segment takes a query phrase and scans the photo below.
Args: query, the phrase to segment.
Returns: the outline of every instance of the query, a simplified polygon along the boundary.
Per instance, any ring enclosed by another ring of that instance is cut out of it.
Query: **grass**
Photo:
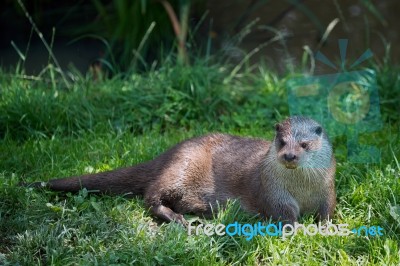
[[[265,70],[258,73],[243,73],[227,82],[223,79],[230,74],[229,68],[198,61],[192,67],[166,66],[145,74],[94,81],[89,77],[76,77],[70,90],[63,88],[63,83],[45,74],[38,80],[23,78],[23,72],[2,72],[0,78],[0,265],[108,265],[148,264],[181,265],[267,264],[346,265],[375,264],[400,265],[400,155],[400,146],[398,106],[392,99],[398,100],[400,86],[396,67],[378,69],[378,82],[381,95],[383,130],[361,136],[360,141],[381,147],[381,160],[375,164],[352,164],[346,160],[345,138],[339,137],[333,140],[338,164],[336,179],[338,203],[334,223],[347,223],[351,227],[381,225],[384,229],[384,236],[312,237],[297,235],[285,240],[278,237],[255,237],[250,242],[241,236],[189,236],[183,227],[154,220],[140,198],[129,200],[121,197],[97,196],[83,190],[78,194],[63,194],[20,187],[17,182],[43,180],[95,171],[102,171],[135,164],[150,159],[183,139],[213,131],[227,132],[238,135],[273,138],[273,123],[288,115],[284,82],[287,77],[279,78]],[[259,221],[257,217],[251,217],[237,208],[237,204],[232,204],[213,219],[204,222],[216,224],[233,222],[252,223]],[[304,217],[302,223],[311,224],[310,217]]]

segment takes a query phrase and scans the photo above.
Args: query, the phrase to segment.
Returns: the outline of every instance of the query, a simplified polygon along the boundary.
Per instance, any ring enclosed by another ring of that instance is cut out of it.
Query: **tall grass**
[[[1,70],[0,78],[4,89],[0,95],[0,134],[15,139],[24,139],[33,135],[47,137],[57,134],[66,135],[83,131],[93,130],[100,125],[107,125],[108,129],[119,131],[129,130],[134,133],[142,133],[149,130],[156,130],[160,132],[169,127],[183,127],[187,129],[206,124],[209,129],[217,129],[224,125],[230,127],[246,127],[254,125],[271,126],[281,114],[287,113],[288,109],[285,103],[283,81],[274,74],[262,68],[255,72],[244,65],[240,68],[230,66],[228,62],[211,57],[207,59],[195,58],[190,67],[176,64],[172,54],[158,67],[141,74],[129,72],[109,78],[99,76],[93,77],[90,71],[86,76],[76,72],[67,72],[72,85],[67,90],[59,77],[62,71],[50,65],[42,71],[40,75],[35,77],[26,75],[23,69],[17,67],[14,72]]]

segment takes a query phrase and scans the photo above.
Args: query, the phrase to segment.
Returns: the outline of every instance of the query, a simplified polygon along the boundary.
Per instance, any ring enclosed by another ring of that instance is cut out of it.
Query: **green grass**
[[[0,80],[0,264],[21,265],[95,265],[158,264],[169,265],[192,264],[196,265],[211,264],[333,265],[400,264],[400,146],[398,106],[392,101],[399,98],[399,82],[395,67],[378,70],[383,126],[381,131],[361,136],[360,141],[383,148],[381,159],[377,164],[352,164],[346,161],[345,137],[333,139],[338,165],[336,177],[338,204],[334,219],[334,223],[347,223],[350,227],[379,225],[384,228],[384,235],[379,237],[352,236],[344,237],[309,237],[298,235],[285,240],[278,237],[256,237],[249,242],[240,236],[189,236],[183,227],[154,220],[140,198],[134,199],[93,195],[84,190],[77,194],[59,194],[52,192],[19,187],[17,182],[44,180],[95,171],[102,171],[135,164],[150,159],[183,139],[213,131],[268,138],[273,138],[273,124],[289,113],[283,84],[285,80],[265,71],[258,73],[242,73],[228,82],[223,79],[230,74],[228,68],[199,62],[190,68],[168,66],[146,74],[108,80],[93,81],[88,77],[77,77],[71,90],[64,89],[58,79],[46,79],[46,75],[37,81],[20,78],[14,73],[1,72]],[[232,204],[214,219],[202,222],[217,224],[234,222],[253,223],[259,219],[248,215]],[[301,222],[310,223],[309,217],[305,217]]]

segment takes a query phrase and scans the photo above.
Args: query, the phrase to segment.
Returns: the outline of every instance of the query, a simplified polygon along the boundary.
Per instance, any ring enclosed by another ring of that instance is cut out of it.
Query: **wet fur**
[[[134,166],[101,173],[51,180],[44,185],[51,190],[76,192],[83,188],[104,193],[131,195],[143,195],[146,204],[156,216],[164,220],[186,224],[182,214],[189,213],[210,217],[212,210],[217,210],[217,202],[223,203],[230,199],[238,199],[243,209],[251,213],[257,213],[267,218],[286,221],[290,223],[296,222],[299,216],[308,213],[315,213],[320,220],[332,217],[336,202],[334,184],[335,162],[330,144],[325,133],[313,134],[313,130],[319,126],[315,121],[295,116],[277,125],[277,133],[273,142],[257,139],[240,137],[224,134],[212,134],[187,140],[175,146],[151,161]],[[290,151],[299,155],[298,167],[294,169],[287,169],[281,156]],[[301,142],[298,132],[314,138],[311,142],[316,152],[308,153],[298,147]],[[286,137],[287,146],[281,146],[280,139]],[[41,181],[32,186],[41,186]]]

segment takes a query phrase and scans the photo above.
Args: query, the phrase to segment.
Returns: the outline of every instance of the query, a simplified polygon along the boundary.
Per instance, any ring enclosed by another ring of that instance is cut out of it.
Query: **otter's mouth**
[[[299,166],[297,164],[289,163],[284,163],[284,166],[288,169],[295,169]]]
[[[279,160],[280,164],[284,166],[287,169],[293,170],[299,167],[299,162],[297,161],[291,161],[283,160]]]

